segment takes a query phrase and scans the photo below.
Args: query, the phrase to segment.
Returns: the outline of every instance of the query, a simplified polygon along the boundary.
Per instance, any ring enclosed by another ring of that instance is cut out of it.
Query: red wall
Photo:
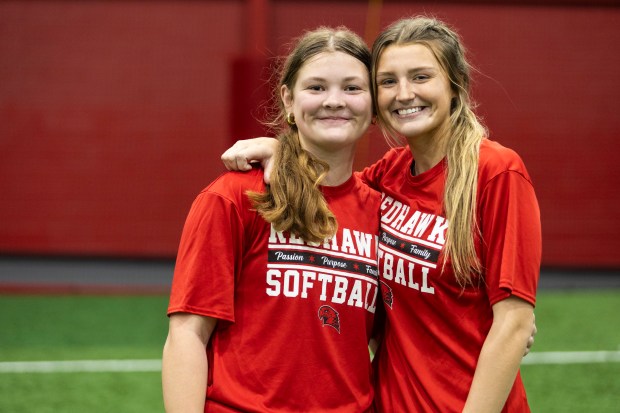
[[[620,9],[611,2],[548,1],[542,6],[525,1],[497,7],[493,2],[415,2],[383,1],[382,7],[369,13],[367,2],[341,1],[189,1],[128,2],[30,1],[0,2],[0,254],[88,255],[138,257],[174,257],[185,215],[196,193],[223,170],[218,157],[233,140],[261,133],[250,110],[265,98],[260,62],[283,50],[282,46],[305,27],[344,24],[370,39],[380,27],[401,16],[425,12],[446,20],[459,29],[477,70],[474,95],[493,138],[520,152],[534,180],[542,211],[544,244],[543,263],[548,266],[620,268],[618,215],[620,168],[615,160],[620,136],[620,117],[614,112],[620,89],[620,56],[615,50],[620,41]],[[386,147],[376,130],[360,146],[357,167],[379,158]],[[266,15],[263,22],[250,19],[249,9]]]

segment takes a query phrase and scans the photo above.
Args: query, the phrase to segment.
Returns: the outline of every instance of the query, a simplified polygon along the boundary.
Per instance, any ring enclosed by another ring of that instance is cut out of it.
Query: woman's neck
[[[332,165],[330,163],[330,168],[328,173],[324,180],[321,183],[321,185],[326,186],[337,186],[342,184],[350,178],[352,174],[352,163],[349,165],[340,164]]]
[[[408,143],[415,162],[415,175],[418,175],[429,170],[435,166],[445,158],[447,152],[446,147],[446,138],[440,138],[436,136],[424,137],[417,137],[407,138]]]
[[[324,186],[337,186],[342,184],[350,178],[352,174],[353,164],[355,153],[355,146],[345,148],[335,151],[319,153],[313,153],[316,157],[329,165],[329,170],[326,176],[320,184]]]
[[[329,169],[327,175],[321,184],[325,186],[337,186],[342,184],[350,178],[352,174],[354,155],[354,151],[349,154],[342,154],[339,156],[335,156],[331,159],[326,159],[322,158],[322,160],[328,163]]]

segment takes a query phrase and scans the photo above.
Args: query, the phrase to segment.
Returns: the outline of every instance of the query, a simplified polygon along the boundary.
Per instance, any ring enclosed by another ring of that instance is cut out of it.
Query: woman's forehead
[[[420,67],[427,67],[440,68],[440,65],[431,49],[426,45],[418,43],[410,43],[406,44],[394,44],[386,47],[379,56],[377,64],[378,71],[389,70],[396,68],[400,69],[405,66],[409,68]]]
[[[313,56],[303,63],[299,71],[298,78],[305,77],[310,77],[318,75],[324,76],[329,75],[333,76],[350,77],[354,76],[367,78],[369,74],[365,65],[357,58],[347,53],[338,51],[326,51]]]

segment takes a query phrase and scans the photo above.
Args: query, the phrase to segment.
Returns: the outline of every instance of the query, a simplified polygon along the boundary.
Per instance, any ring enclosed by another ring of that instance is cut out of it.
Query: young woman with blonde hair
[[[405,406],[416,411],[465,412],[529,412],[524,388],[518,373],[523,347],[530,335],[541,256],[540,214],[532,183],[524,164],[516,153],[485,137],[486,132],[472,111],[469,94],[469,67],[458,35],[445,24],[435,19],[421,17],[400,20],[382,32],[373,44],[373,84],[379,122],[391,137],[404,138],[409,148],[392,149],[380,162],[361,173],[366,182],[383,193],[380,259],[382,286],[393,294],[392,305],[387,311],[387,326],[382,350],[378,354],[378,405],[385,411],[399,411]]]
[[[376,356],[376,406],[381,412],[529,412],[529,407],[519,373],[519,364],[531,331],[541,256],[541,234],[539,209],[530,177],[520,157],[514,152],[487,138],[485,130],[473,112],[469,94],[470,70],[459,36],[443,22],[426,16],[398,20],[383,31],[373,44],[373,89],[378,122],[387,137],[403,146],[392,149],[379,161],[359,174],[363,180],[382,194],[379,248],[380,282],[387,314],[383,338]],[[245,168],[247,159],[262,157],[271,143],[266,139],[256,148],[245,141],[222,156],[227,166]]]

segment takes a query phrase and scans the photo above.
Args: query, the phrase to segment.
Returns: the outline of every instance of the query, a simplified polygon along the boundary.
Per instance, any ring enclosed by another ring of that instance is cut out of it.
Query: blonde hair
[[[446,146],[447,172],[443,202],[444,212],[449,223],[443,252],[444,264],[449,260],[455,274],[456,281],[463,287],[472,283],[472,276],[482,274],[482,266],[475,249],[475,240],[479,235],[476,213],[477,184],[480,143],[488,133],[473,111],[473,104],[469,96],[470,80],[470,67],[465,58],[465,51],[456,32],[439,20],[418,16],[397,21],[384,30],[374,42],[372,53],[373,59],[373,79],[375,79],[379,59],[383,51],[390,45],[419,44],[426,46],[434,55],[447,77],[456,96],[452,101]],[[378,122],[388,140],[393,143],[399,140],[396,134],[385,119],[378,113]],[[375,107],[377,104],[377,83],[373,82],[373,92]]]
[[[287,114],[280,95],[281,86],[286,85],[292,93],[300,70],[307,61],[318,54],[337,51],[346,53],[362,62],[366,66],[370,77],[371,55],[367,46],[359,36],[344,27],[332,28],[322,27],[306,33],[298,39],[293,49],[284,62],[280,71],[280,78],[274,94],[278,96],[279,109],[273,121],[268,124],[277,127],[281,130],[278,137],[280,144],[274,158],[274,168],[272,172],[269,185],[265,193],[247,193],[256,209],[265,220],[271,223],[276,231],[288,231],[310,242],[322,242],[336,234],[337,228],[336,218],[330,210],[319,186],[329,170],[328,165],[305,150],[301,146],[296,125],[287,123]]]

